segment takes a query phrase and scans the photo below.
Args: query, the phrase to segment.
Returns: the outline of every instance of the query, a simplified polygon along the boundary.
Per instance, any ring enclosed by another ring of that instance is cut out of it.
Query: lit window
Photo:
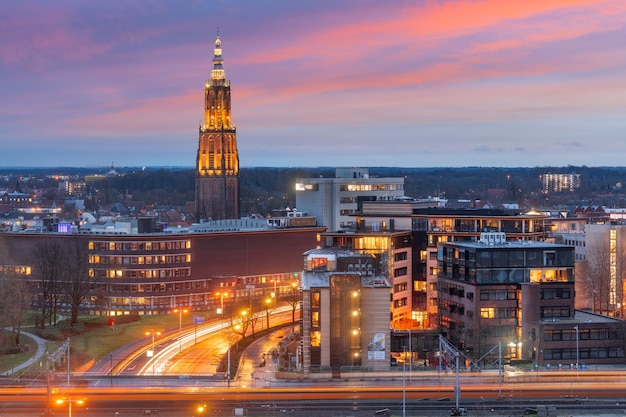
[[[481,317],[486,319],[495,317],[495,308],[491,307],[481,307],[480,311]]]

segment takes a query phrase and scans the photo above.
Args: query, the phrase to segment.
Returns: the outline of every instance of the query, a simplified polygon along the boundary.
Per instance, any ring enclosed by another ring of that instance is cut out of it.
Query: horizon
[[[576,165],[568,165],[558,166],[554,165],[536,166],[474,166],[470,165],[466,166],[388,166],[379,165],[375,166],[241,166],[240,169],[327,169],[356,168],[379,169],[404,169],[413,170],[450,169],[454,170],[471,169],[540,169],[544,168],[549,169],[603,169],[626,169],[626,165],[612,165],[598,166]],[[82,170],[93,169],[99,170],[135,169],[145,170],[154,169],[166,169],[195,170],[195,166],[173,165],[155,165],[149,166],[129,165],[117,166],[105,165],[71,166],[59,165],[57,166],[0,166],[0,171],[13,169],[18,170],[43,170],[66,169]]]
[[[232,86],[232,116],[238,127],[237,138],[241,167],[355,166],[450,167],[622,166],[626,147],[626,43],[626,3],[620,0],[531,0],[523,2],[492,0],[399,1],[381,7],[379,2],[357,0],[288,2],[184,3],[162,0],[149,3],[54,3],[36,0],[25,3],[13,2],[5,5],[5,41],[0,47],[0,87],[3,91],[0,165],[35,166],[108,166],[111,160],[118,166],[195,166],[205,81],[210,76],[215,38],[220,31],[226,75]]]
[[[477,165],[455,166],[401,166],[379,165],[372,166],[350,165],[342,165],[290,166],[245,166],[241,165],[240,169],[335,169],[346,168],[389,169],[413,169],[418,170],[422,169],[426,170],[431,169],[540,169],[544,168],[549,169],[569,170],[574,169],[626,169],[626,165],[548,165],[526,166],[481,166]],[[18,170],[23,170],[32,169],[37,170],[60,169],[81,169],[79,170],[94,169],[100,170],[135,169],[145,170],[152,169],[186,169],[195,170],[197,167],[190,165],[150,165],[146,166],[136,165],[92,165],[78,166],[62,165],[40,166],[33,165],[29,166],[25,165],[21,166],[0,166],[0,171],[13,169]]]

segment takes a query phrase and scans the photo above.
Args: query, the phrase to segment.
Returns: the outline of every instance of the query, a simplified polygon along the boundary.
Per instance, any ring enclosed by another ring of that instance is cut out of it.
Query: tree
[[[63,263],[63,248],[59,240],[49,240],[47,239],[36,244],[33,250],[33,265],[34,273],[39,279],[38,288],[35,290],[37,295],[36,300],[40,315],[37,320],[36,325],[43,329],[48,319],[50,325],[56,322],[58,309],[61,299],[61,282]]]
[[[12,335],[13,344],[16,346],[20,345],[21,328],[25,314],[29,307],[29,294],[28,287],[25,280],[20,276],[13,272],[4,272],[0,274],[0,328],[10,328]]]
[[[295,313],[301,301],[301,292],[296,282],[291,284],[291,289],[290,293],[285,296],[284,299],[287,304],[291,306],[292,312],[292,323],[295,323]]]
[[[80,306],[90,294],[92,279],[89,275],[88,248],[86,239],[82,237],[76,237],[63,247],[64,268],[62,270],[62,285],[65,298],[70,306],[71,318],[70,323],[74,324],[78,322],[78,317]]]
[[[610,265],[610,253],[608,239],[593,239],[593,245],[590,239],[586,247],[586,255],[588,266],[584,284],[589,294],[592,294],[593,303],[592,310],[597,311],[601,314],[608,313],[610,310],[611,297],[610,290],[611,287],[610,282],[611,278]]]

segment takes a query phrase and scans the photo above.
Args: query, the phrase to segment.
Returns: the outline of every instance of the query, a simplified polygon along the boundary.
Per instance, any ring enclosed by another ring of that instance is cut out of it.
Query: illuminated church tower
[[[226,80],[222,56],[221,43],[219,32],[215,42],[213,65],[210,80],[206,80],[204,99],[204,119],[199,128],[199,141],[196,165],[196,215],[198,220],[239,219],[239,162],[236,138],[236,128],[231,119],[231,104],[230,83]]]

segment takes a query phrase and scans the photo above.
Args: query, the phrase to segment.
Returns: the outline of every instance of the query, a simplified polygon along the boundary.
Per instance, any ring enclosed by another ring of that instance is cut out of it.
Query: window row
[[[593,348],[586,348],[574,349],[570,348],[556,349],[544,349],[543,354],[544,355],[543,360],[565,360],[576,361],[577,356],[580,361],[588,359],[619,358],[624,358],[624,350],[618,347],[595,347]]]
[[[139,265],[162,264],[172,264],[187,263],[191,262],[191,254],[178,254],[176,255],[165,255],[143,256],[123,256],[101,255],[89,255],[89,264],[115,265]]]
[[[107,284],[106,287],[108,293],[133,293],[156,292],[167,292],[208,288],[206,279],[201,281],[191,281],[175,283],[149,284]]]
[[[481,318],[488,319],[501,319],[516,318],[518,315],[518,309],[514,307],[502,307],[498,308],[492,307],[481,307],[480,312]]]
[[[124,278],[137,279],[147,279],[170,278],[186,277],[191,275],[191,268],[172,268],[170,269],[153,269],[131,270],[116,269],[102,270],[97,270],[91,269],[89,272],[89,276],[99,279],[120,279]]]
[[[496,289],[498,290],[480,290],[480,300],[483,301],[508,300],[517,300],[517,291],[512,289],[505,290]]]
[[[565,306],[556,306],[554,307],[542,307],[540,310],[540,318],[544,319],[555,318],[567,318],[571,317],[571,311],[569,307]]]
[[[191,249],[191,240],[172,240],[170,241],[126,241],[122,242],[106,241],[89,241],[88,246],[89,250],[112,251],[143,251],[158,250],[162,251],[169,250],[174,250]]]
[[[403,184],[343,184],[339,187],[341,191],[355,192],[364,191],[388,191],[403,190]]]
[[[540,294],[540,298],[545,300],[552,299],[571,299],[571,292],[570,288],[544,288],[546,289],[541,289]]]
[[[578,332],[578,340],[617,340],[621,338],[619,331],[607,328],[596,328],[592,329],[580,329]],[[544,341],[576,341],[577,333],[575,329],[557,329],[555,330],[549,330],[544,332]]]
[[[395,268],[394,271],[394,277],[406,276],[408,272],[408,271],[407,267],[403,267],[399,268]]]

